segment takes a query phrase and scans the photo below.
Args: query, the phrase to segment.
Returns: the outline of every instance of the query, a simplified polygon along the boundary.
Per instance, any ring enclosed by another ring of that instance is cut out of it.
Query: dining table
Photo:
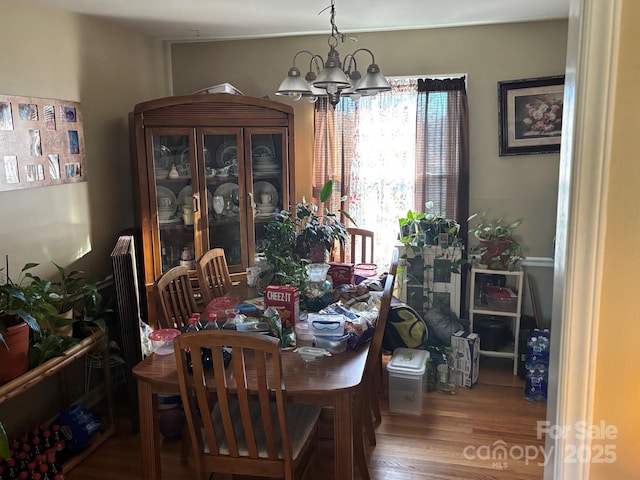
[[[333,407],[334,480],[352,480],[354,465],[353,456],[353,396],[362,380],[368,349],[368,343],[355,350],[348,349],[343,353],[326,356],[310,362],[304,361],[301,356],[292,349],[282,349],[281,354],[286,394],[289,401]],[[180,393],[175,359],[174,355],[159,355],[152,353],[134,366],[132,371],[137,381],[140,426],[143,480],[161,480],[161,438],[159,427],[158,395],[175,395]],[[241,283],[235,286],[232,293],[241,298],[247,298],[256,289],[250,289]]]

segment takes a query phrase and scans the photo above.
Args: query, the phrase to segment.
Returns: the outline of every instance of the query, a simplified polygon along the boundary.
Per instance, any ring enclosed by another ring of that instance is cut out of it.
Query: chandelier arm
[[[355,56],[358,52],[363,51],[367,52],[371,55],[372,59],[372,62],[370,63],[375,63],[375,59],[374,55],[372,51],[366,48],[360,48],[356,50],[350,55]]]
[[[346,55],[343,61],[343,65],[344,65],[343,71],[348,74],[351,72],[351,68],[353,65],[353,70],[356,71],[357,69],[357,62],[354,55],[357,51],[355,53],[349,54]]]
[[[296,53],[293,58],[293,66],[296,67],[296,60],[299,54],[305,53],[311,56],[312,58],[316,56],[318,56],[308,50],[301,50]]]

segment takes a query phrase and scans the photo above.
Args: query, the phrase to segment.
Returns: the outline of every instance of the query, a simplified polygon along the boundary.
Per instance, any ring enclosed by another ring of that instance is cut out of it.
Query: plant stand
[[[517,376],[519,349],[520,322],[523,290],[523,274],[522,270],[510,271],[504,270],[482,269],[473,267],[471,270],[470,291],[470,307],[469,311],[470,331],[474,332],[474,322],[478,315],[491,315],[504,318],[509,321],[514,338],[513,344],[497,351],[482,349],[482,336],[480,339],[480,354],[489,357],[509,358],[513,359],[513,374]],[[512,288],[517,295],[515,307],[512,311],[506,311],[493,309],[486,305],[481,304],[476,293],[476,278],[477,274],[504,275],[506,278],[506,286]]]
[[[451,263],[461,259],[462,251],[459,247],[424,246],[416,252],[411,246],[402,245],[398,246],[400,260],[397,281],[397,295],[399,299],[413,308],[422,316],[436,304],[443,304],[447,306],[460,318],[461,282],[461,274],[451,272]]]
[[[70,364],[84,357],[96,348],[101,345],[100,341],[105,334],[101,331],[97,331],[90,336],[70,348],[62,355],[51,359],[0,387],[0,405],[20,395],[41,382],[46,378],[56,375],[60,384],[60,391],[63,397],[67,397],[66,376],[64,370]],[[104,416],[103,429],[84,450],[64,463],[63,470],[65,474],[86,458],[115,433],[116,429],[114,422],[112,390],[111,385],[111,375],[108,348],[103,350],[104,360],[104,373],[106,396],[106,411]],[[68,404],[68,398],[63,398],[64,402]]]

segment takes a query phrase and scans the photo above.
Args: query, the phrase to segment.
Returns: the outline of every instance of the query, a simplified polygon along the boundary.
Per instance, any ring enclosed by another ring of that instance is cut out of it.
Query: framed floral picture
[[[564,76],[547,77],[498,82],[499,151],[499,156],[551,153],[559,152],[561,139],[564,85]]]

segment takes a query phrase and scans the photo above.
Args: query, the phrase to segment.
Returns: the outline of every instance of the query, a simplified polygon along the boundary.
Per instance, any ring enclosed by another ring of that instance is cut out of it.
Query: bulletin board
[[[80,103],[70,101],[6,95],[0,95],[0,191],[39,187],[86,181],[85,152]]]

